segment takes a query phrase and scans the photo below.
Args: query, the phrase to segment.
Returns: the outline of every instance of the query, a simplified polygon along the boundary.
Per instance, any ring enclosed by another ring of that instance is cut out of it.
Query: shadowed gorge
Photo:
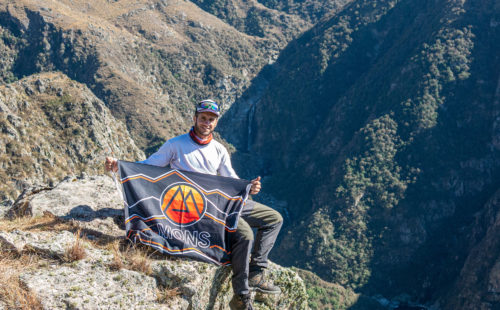
[[[478,231],[477,214],[485,209],[499,187],[498,107],[499,59],[497,54],[499,33],[497,26],[499,7],[494,1],[466,2],[446,1],[354,1],[333,17],[323,20],[287,46],[274,65],[260,76],[262,88],[251,88],[233,106],[225,122],[243,112],[250,114],[234,136],[234,124],[224,134],[243,151],[234,158],[258,164],[248,174],[264,174],[264,185],[290,214],[288,229],[273,257],[280,262],[314,271],[324,279],[347,286],[371,296],[378,294],[406,302],[419,302],[431,305],[439,301],[443,309],[467,309],[467,303],[456,302],[449,306],[443,295],[459,282],[471,250],[482,237]],[[493,294],[470,289],[463,301],[475,296],[478,303],[496,305]],[[298,249],[303,255],[294,255]]]

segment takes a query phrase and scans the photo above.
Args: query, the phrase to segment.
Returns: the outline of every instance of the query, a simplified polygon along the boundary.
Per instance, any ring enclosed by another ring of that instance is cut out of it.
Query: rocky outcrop
[[[0,185],[0,200],[12,200],[28,187],[37,186],[53,186],[67,175],[79,175],[83,173],[95,174],[103,171],[104,157],[114,154],[118,158],[133,160],[143,158],[143,153],[135,145],[124,124],[114,118],[105,104],[92,93],[86,86],[72,80],[60,73],[44,73],[30,76],[11,84],[0,86],[0,178],[5,181]]]
[[[232,296],[230,268],[184,259],[172,258],[143,249],[131,248],[123,244],[123,204],[110,176],[85,176],[81,178],[67,178],[52,189],[45,189],[31,195],[25,195],[24,203],[14,204],[8,213],[11,218],[21,214],[28,215],[30,225],[20,225],[21,219],[0,221],[0,258],[8,255],[22,255],[26,253],[39,257],[38,267],[27,266],[19,272],[19,281],[23,287],[36,297],[43,309],[67,308],[76,309],[152,309],[228,309],[228,303]],[[274,282],[282,288],[282,294],[276,296],[254,295],[256,309],[307,309],[307,300],[304,283],[295,271],[271,263],[269,273]],[[0,299],[8,305],[13,300],[5,300],[0,293]],[[139,259],[134,261],[133,257],[138,255]]]
[[[63,220],[70,221],[77,221],[80,227],[88,231],[87,236],[93,238],[89,231],[93,231],[98,236],[106,235],[117,238],[123,236],[124,231],[123,216],[123,202],[117,191],[116,187],[109,176],[84,176],[83,178],[69,177],[53,188],[27,190],[13,205],[7,213],[9,218],[27,215],[35,217],[40,217],[45,214],[49,213]]]

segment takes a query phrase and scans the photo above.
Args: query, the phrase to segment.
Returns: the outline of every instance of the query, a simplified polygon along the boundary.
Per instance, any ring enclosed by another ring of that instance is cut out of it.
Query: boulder
[[[90,234],[102,235],[103,234],[114,237],[120,237],[124,236],[123,213],[123,202],[111,177],[103,175],[98,176],[84,176],[81,178],[67,178],[52,189],[39,190],[33,194],[30,195],[22,193],[26,198],[18,199],[10,211],[10,214],[29,214],[34,217],[41,216],[47,212],[61,219],[75,221]]]
[[[76,239],[72,232],[66,231],[59,232],[45,231],[35,233],[18,230],[8,232],[0,231],[0,243],[3,249],[8,249],[14,251],[18,254],[25,250],[31,250],[52,257],[63,257],[67,248],[68,248],[74,244]]]
[[[104,267],[97,267],[92,264],[82,262],[73,266],[53,266],[24,273],[20,277],[22,283],[36,294],[45,309],[147,309],[168,309],[168,307],[156,303],[156,284],[154,278],[135,271],[127,270],[111,271]]]

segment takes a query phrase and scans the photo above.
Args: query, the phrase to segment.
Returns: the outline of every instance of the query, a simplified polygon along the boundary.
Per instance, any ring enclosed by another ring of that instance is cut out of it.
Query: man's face
[[[194,128],[195,132],[199,137],[204,138],[208,137],[214,130],[217,125],[218,119],[217,115],[214,114],[209,112],[201,112],[194,116]]]

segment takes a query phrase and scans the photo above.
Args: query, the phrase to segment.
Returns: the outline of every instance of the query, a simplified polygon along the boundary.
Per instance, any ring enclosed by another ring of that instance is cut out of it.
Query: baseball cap
[[[220,116],[220,109],[218,104],[214,101],[210,99],[206,99],[199,102],[196,107],[196,111],[199,112],[208,112],[218,115],[216,116]]]

